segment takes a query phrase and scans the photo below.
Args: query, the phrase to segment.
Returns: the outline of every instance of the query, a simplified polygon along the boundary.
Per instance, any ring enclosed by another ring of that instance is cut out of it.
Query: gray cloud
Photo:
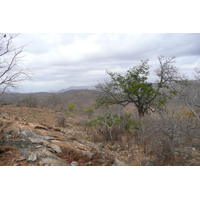
[[[30,42],[25,53],[26,55],[24,65],[24,67],[28,67],[34,74],[33,78],[35,81],[29,86],[28,84],[23,87],[28,89],[26,90],[43,91],[52,88],[51,90],[65,88],[74,85],[93,85],[107,77],[105,70],[107,69],[120,72],[124,72],[129,68],[137,64],[140,60],[149,58],[151,64],[154,66],[158,65],[157,60],[157,56],[162,55],[167,57],[176,56],[177,66],[183,71],[189,73],[200,61],[199,57],[200,49],[200,34],[177,34],[171,33],[173,34],[22,34],[18,42],[22,44]]]

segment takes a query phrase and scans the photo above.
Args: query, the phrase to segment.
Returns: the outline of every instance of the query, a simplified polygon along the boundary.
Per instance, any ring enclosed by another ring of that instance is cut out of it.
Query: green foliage
[[[65,115],[68,117],[73,117],[74,116],[73,113],[69,112],[65,112]]]
[[[127,130],[129,132],[134,129],[139,129],[140,125],[140,123],[132,119],[131,118],[132,115],[131,114],[127,114],[123,116],[121,116],[121,121],[124,125],[125,130]]]
[[[94,110],[93,109],[90,109],[86,110],[86,113],[94,113]]]
[[[86,112],[89,118],[93,115],[94,111],[93,109],[89,109],[87,110],[86,111]]]
[[[148,82],[148,77],[150,73],[149,71],[150,67],[147,60],[143,60],[139,65],[131,68],[125,75],[118,74],[120,73],[107,72],[110,76],[111,80],[97,85],[96,88],[101,94],[96,98],[96,103],[97,107],[107,107],[114,104],[119,104],[125,106],[131,103],[135,104],[138,111],[139,117],[142,117],[150,111],[154,111],[163,105],[166,104],[168,99],[173,95],[175,95],[175,93],[172,89],[168,94],[167,91],[169,88],[166,81],[171,80],[168,76],[167,78],[166,75],[168,72],[172,68],[161,69],[159,72],[160,80],[156,86],[153,86],[153,84]]]
[[[169,93],[173,95],[177,95],[177,92],[174,90],[170,90]]]
[[[120,117],[119,116],[115,114],[116,115],[108,114],[104,114],[106,115],[98,116],[97,119],[92,120],[89,122],[88,122],[87,126],[95,126],[93,125],[106,126],[111,127],[113,125],[119,125],[121,120],[120,121]]]
[[[69,104],[68,107],[69,111],[72,112],[74,111],[75,107],[75,105],[73,104]]]
[[[125,132],[130,132],[134,129],[138,129],[139,127],[139,122],[137,122],[132,119],[131,118],[131,114],[120,115],[114,114],[109,114],[111,113],[103,115],[97,117],[97,118],[90,121],[86,124],[86,126],[91,127],[95,127],[99,134],[102,134],[105,138],[106,140],[110,140],[117,139],[119,135],[124,133]]]

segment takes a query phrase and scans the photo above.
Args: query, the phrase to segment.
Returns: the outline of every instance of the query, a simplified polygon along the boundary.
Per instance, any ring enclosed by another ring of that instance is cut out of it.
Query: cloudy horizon
[[[127,34],[121,33],[117,34],[111,33],[106,34],[80,33],[43,34],[36,33],[32,34],[28,33],[24,33],[19,36],[16,41],[18,45],[28,44],[24,52],[24,60],[21,67],[28,68],[32,75],[33,82],[25,82],[21,84],[22,88],[19,92],[41,92],[56,91],[67,88],[71,86],[90,86],[109,78],[105,71],[108,70],[115,72],[124,73],[130,68],[138,64],[140,60],[149,59],[149,63],[152,67],[150,79],[151,81],[155,81],[155,76],[153,76],[153,72],[158,66],[158,61],[157,57],[161,55],[167,57],[176,56],[176,65],[181,72],[191,77],[194,69],[200,62],[200,34],[196,33],[192,34],[193,33],[160,33],[156,34],[152,33],[136,34]]]

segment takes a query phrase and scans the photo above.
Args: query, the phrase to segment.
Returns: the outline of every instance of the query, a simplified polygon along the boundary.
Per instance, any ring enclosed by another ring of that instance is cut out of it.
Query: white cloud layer
[[[176,64],[183,73],[192,74],[193,69],[200,61],[199,52],[200,54],[200,34],[185,34],[187,33],[173,34],[168,33],[150,34],[145,33],[143,34],[122,34],[124,33],[116,34],[109,33],[107,34],[99,34],[79,33],[75,34],[71,33],[51,34],[28,34],[25,33],[20,35],[16,42],[20,45],[27,44],[23,65],[22,66],[29,69],[34,74],[32,75],[33,83],[23,83],[23,91],[28,92],[33,92],[58,90],[72,86],[78,86],[93,85],[107,78],[106,70],[116,71],[122,73],[131,67],[138,64],[140,60],[149,58],[152,69],[158,66],[157,58],[160,54],[167,57],[176,56]]]

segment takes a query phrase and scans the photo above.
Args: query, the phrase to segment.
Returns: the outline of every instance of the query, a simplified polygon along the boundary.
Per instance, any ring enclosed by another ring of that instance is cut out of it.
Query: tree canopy
[[[157,68],[155,72],[158,78],[157,82],[155,84],[148,82],[148,77],[150,74],[150,69],[149,60],[144,60],[140,62],[140,64],[129,69],[126,74],[123,75],[116,72],[112,72],[108,71],[107,72],[111,79],[102,83],[97,84],[95,87],[98,92],[99,90],[99,95],[96,100],[97,107],[103,107],[112,105],[117,104],[125,106],[131,103],[135,105],[137,109],[139,117],[142,117],[150,111],[154,111],[164,105],[167,101],[175,92],[169,89],[169,83],[177,80],[178,74],[178,69],[172,64],[176,61],[174,57],[166,59],[163,56],[158,57],[159,63],[159,68]]]

